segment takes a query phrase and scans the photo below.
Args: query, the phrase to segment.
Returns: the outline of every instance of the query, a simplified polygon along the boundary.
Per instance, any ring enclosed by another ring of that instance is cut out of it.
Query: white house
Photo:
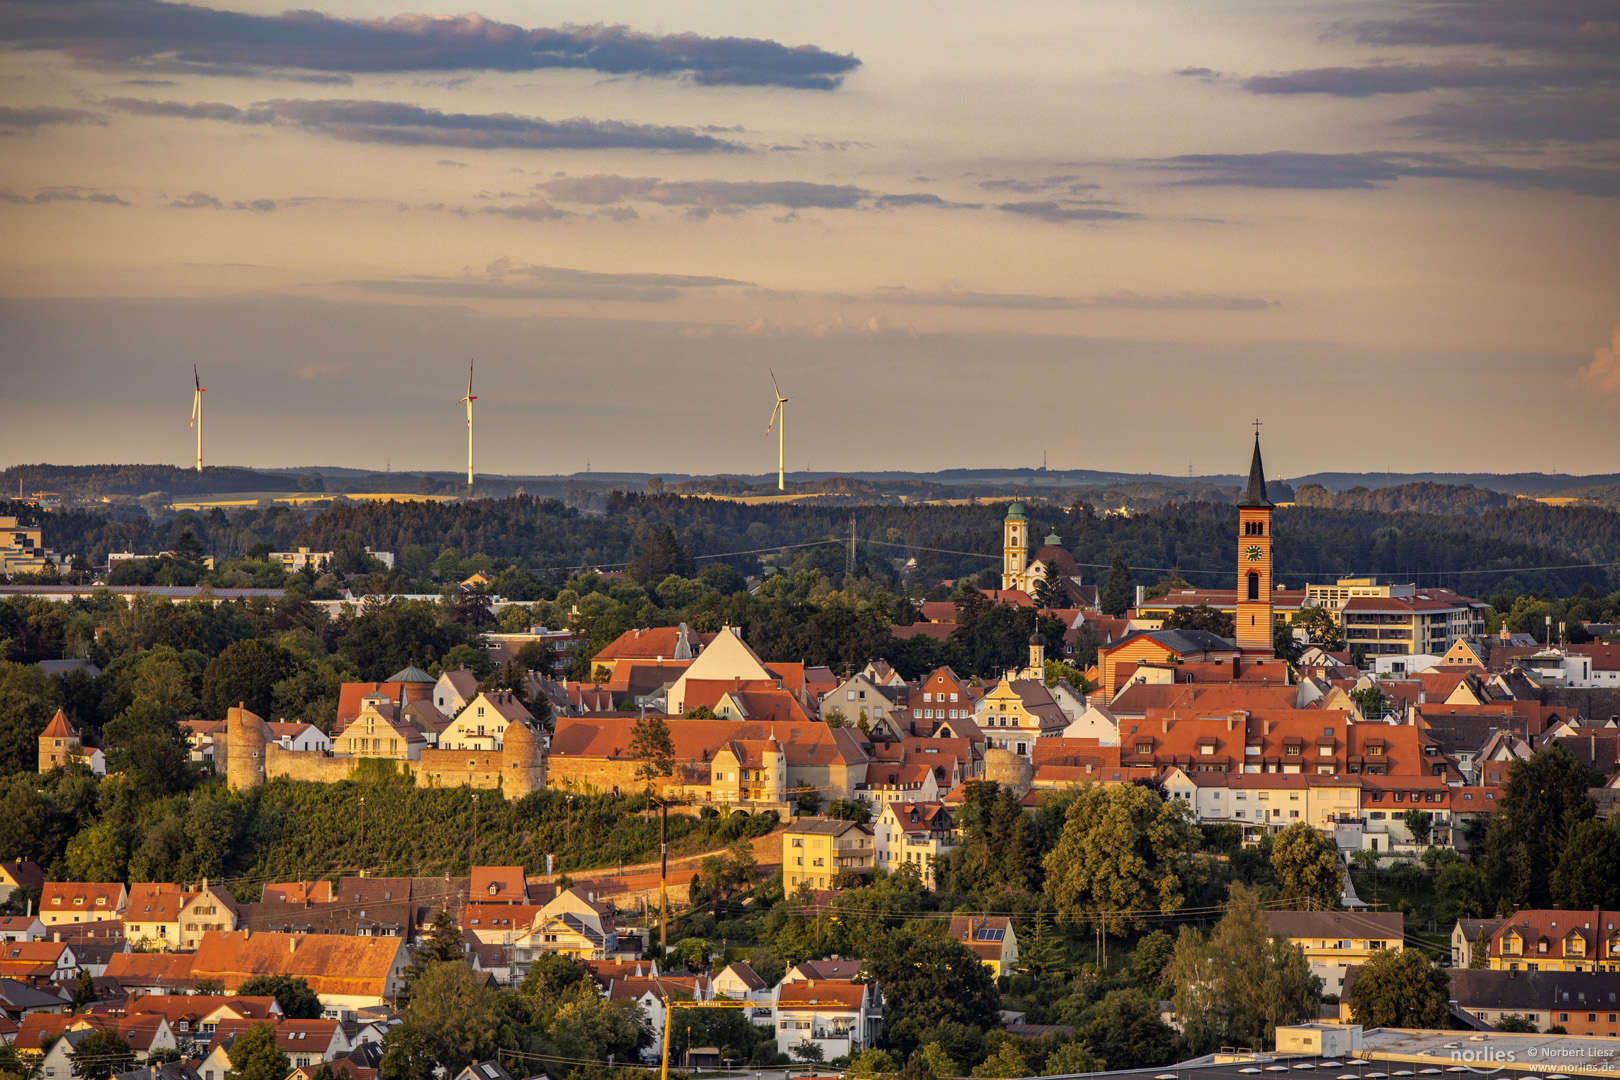
[[[775,991],[774,1018],[779,1052],[791,1054],[794,1047],[810,1041],[820,1046],[824,1060],[856,1053],[873,1043],[880,1033],[881,1002],[878,997],[876,984],[852,982],[846,979],[800,979],[781,983]]]

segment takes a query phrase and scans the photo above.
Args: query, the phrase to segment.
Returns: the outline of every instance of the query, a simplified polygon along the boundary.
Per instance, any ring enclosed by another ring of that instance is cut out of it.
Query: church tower
[[[1266,498],[1266,486],[1257,430],[1247,489],[1239,505],[1238,587],[1235,614],[1236,642],[1245,657],[1270,658],[1273,654],[1273,599],[1272,526],[1273,504]]]
[[[1028,524],[1023,503],[1014,501],[1009,507],[1004,523],[1004,559],[1002,581],[1002,590],[1023,590],[1027,588],[1028,538]]]

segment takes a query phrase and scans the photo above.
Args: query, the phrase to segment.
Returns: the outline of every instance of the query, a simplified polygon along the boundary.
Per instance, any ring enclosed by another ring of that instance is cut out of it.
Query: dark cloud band
[[[742,152],[746,147],[690,128],[580,119],[553,121],[504,113],[492,114],[446,113],[405,103],[359,100],[317,100],[287,99],[258,102],[245,109],[222,103],[190,103],[113,97],[103,102],[107,107],[135,115],[215,120],[250,125],[283,122],[346,141],[480,149],[611,149],[618,148],[694,152]]]
[[[414,14],[379,20],[345,20],[307,10],[266,16],[149,0],[17,0],[0,5],[0,40],[19,48],[59,50],[85,63],[256,76],[268,69],[291,69],[327,74],[476,70],[527,71],[548,68],[577,68],[617,75],[679,77],[704,85],[751,85],[831,90],[861,61],[809,45],[792,47],[768,40],[688,34],[650,35],[619,26],[528,28],[488,20],[476,14],[447,17]]]

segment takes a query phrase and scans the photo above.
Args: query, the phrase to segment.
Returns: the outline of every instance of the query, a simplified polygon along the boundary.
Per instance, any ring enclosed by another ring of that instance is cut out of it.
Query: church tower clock
[[[1239,506],[1238,586],[1235,613],[1236,642],[1245,657],[1269,658],[1273,655],[1272,504],[1266,497],[1266,487],[1257,429],[1247,488]]]

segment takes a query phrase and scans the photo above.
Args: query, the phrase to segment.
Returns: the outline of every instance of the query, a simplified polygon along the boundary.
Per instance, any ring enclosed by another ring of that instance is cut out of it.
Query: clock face
[[[1252,545],[1247,548],[1245,553],[1248,560],[1252,562],[1256,562],[1261,560],[1263,553],[1261,547]]]

